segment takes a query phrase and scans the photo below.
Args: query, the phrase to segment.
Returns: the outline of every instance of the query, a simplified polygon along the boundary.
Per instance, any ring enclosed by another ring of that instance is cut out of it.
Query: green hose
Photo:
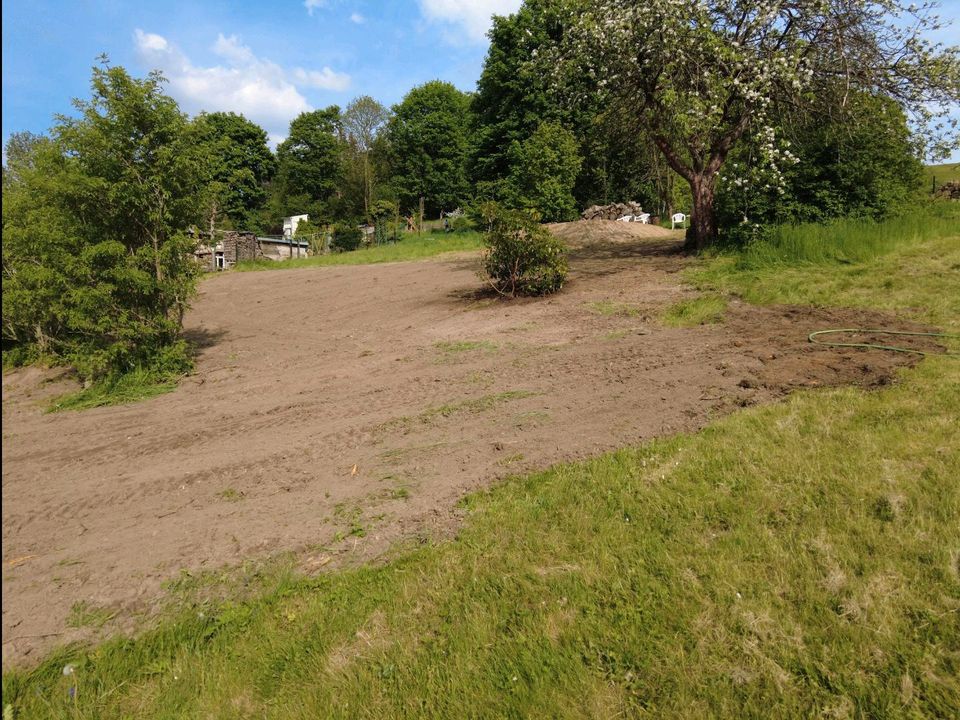
[[[813,339],[817,336],[828,334],[845,333],[854,333],[933,337],[955,339],[960,339],[960,335],[944,333],[916,332],[855,328],[846,329],[832,329],[813,332],[808,337],[808,341],[812,343],[826,346],[841,347],[870,348],[923,355],[947,355],[954,356],[958,354],[947,351],[942,353],[934,353],[908,348],[868,343],[823,342]]]

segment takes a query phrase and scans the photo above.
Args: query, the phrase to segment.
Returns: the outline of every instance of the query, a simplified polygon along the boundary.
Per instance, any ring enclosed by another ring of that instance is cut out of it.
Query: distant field
[[[938,186],[951,181],[960,181],[960,163],[955,162],[936,165],[929,165],[925,166],[925,174],[927,178],[928,187],[932,187],[933,181]]]

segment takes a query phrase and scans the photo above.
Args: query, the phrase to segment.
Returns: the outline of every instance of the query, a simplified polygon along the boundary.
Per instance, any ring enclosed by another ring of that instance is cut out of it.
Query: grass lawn
[[[17,717],[122,718],[648,717],[667,718],[946,718],[960,715],[960,361],[956,358],[928,358],[890,387],[873,393],[851,388],[809,391],[720,419],[699,433],[667,438],[514,479],[466,499],[467,521],[456,540],[398,548],[386,563],[303,578],[282,564],[229,582],[257,588],[230,602],[199,601],[189,585],[173,594],[180,606],[134,640],[116,639],[94,648],[64,648],[35,669],[5,673],[2,697]],[[843,303],[889,309],[960,333],[960,237],[931,233],[863,252],[861,260],[794,260],[780,265],[741,253],[708,258],[690,273],[692,281],[717,293],[738,293],[752,302]]]
[[[365,264],[417,260],[449,252],[476,250],[482,247],[482,233],[471,231],[458,233],[426,233],[421,236],[406,234],[396,243],[360,249],[353,251],[282,261],[262,260],[241,262],[234,266],[236,270],[244,271],[265,270],[285,270],[319,266]]]

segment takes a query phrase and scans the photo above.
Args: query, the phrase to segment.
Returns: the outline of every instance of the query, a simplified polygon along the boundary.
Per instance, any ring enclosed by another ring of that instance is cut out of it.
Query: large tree
[[[525,142],[514,142],[511,148],[511,172],[506,184],[506,199],[515,207],[535,210],[544,222],[558,222],[574,220],[577,215],[576,202],[573,193],[574,185],[582,162],[576,138],[569,130],[555,123],[542,123]]]
[[[767,166],[776,170],[795,160],[777,136],[778,118],[787,111],[823,112],[828,105],[841,109],[853,90],[890,97],[908,111],[918,130],[927,133],[936,151],[956,144],[955,134],[938,134],[933,118],[960,100],[958,48],[942,48],[925,40],[925,34],[941,22],[933,13],[934,3],[907,6],[899,0],[593,0],[585,12],[578,14],[555,53],[543,53],[534,62],[553,75],[559,87],[564,87],[564,75],[586,71],[596,80],[594,94],[632,117],[638,135],[653,142],[673,169],[689,183],[692,196],[692,222],[687,236],[690,249],[701,249],[718,236],[714,204],[718,176],[729,154],[748,133],[757,140]]]
[[[377,138],[388,122],[390,114],[387,108],[370,96],[360,96],[351,101],[347,106],[342,117],[343,127],[349,147],[354,150],[354,154],[359,161],[363,190],[363,206],[364,214],[369,214],[375,180],[374,170],[375,164],[371,162],[371,154],[374,150]]]
[[[517,170],[511,148],[517,143],[525,143],[543,122],[556,123],[573,132],[582,151],[583,160],[574,185],[574,196],[580,206],[624,200],[652,201],[653,179],[649,150],[633,141],[624,142],[618,118],[602,100],[591,92],[594,84],[586,72],[568,73],[567,80],[584,91],[577,103],[563,103],[551,84],[550,74],[530,60],[561,42],[587,0],[528,0],[515,14],[494,18],[490,34],[490,45],[472,104],[475,126],[469,174],[481,197],[502,197],[509,188],[504,181]]]
[[[277,147],[278,170],[275,190],[278,198],[277,209],[284,214],[308,212],[312,215],[328,215],[330,201],[339,193],[342,176],[342,127],[339,107],[331,106],[325,109],[302,113],[291,122],[289,136]]]
[[[388,125],[388,131],[394,175],[394,184],[402,209],[411,210],[417,207],[420,197],[424,199],[426,212],[431,215],[445,209],[451,210],[465,202],[469,196],[466,169],[469,141],[470,112],[469,107],[470,97],[449,83],[436,80],[414,88],[393,108],[394,114]]]
[[[183,344],[177,341],[184,311],[193,292],[198,269],[189,254],[194,244],[183,231],[199,219],[206,159],[190,124],[172,99],[162,92],[163,77],[156,72],[141,80],[131,77],[121,68],[104,66],[93,69],[91,100],[75,102],[77,117],[59,117],[49,139],[36,140],[12,153],[10,182],[5,182],[3,209],[3,349],[14,351],[17,359],[26,360],[41,354],[71,362],[84,377],[94,378],[144,367],[169,371],[182,369],[188,361]]]
[[[195,120],[199,141],[204,144],[209,164],[208,212],[213,225],[218,215],[227,215],[236,227],[251,229],[255,223],[256,212],[266,201],[266,187],[276,171],[276,160],[268,147],[266,131],[241,115],[230,112],[201,113]]]

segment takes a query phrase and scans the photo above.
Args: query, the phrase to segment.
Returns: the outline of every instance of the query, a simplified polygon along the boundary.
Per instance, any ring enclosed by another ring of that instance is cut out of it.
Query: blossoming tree
[[[590,0],[570,6],[570,29],[556,48],[533,59],[571,98],[597,92],[632,118],[638,135],[654,143],[673,169],[691,185],[693,208],[686,244],[697,251],[718,237],[713,201],[719,172],[730,152],[749,132],[757,138],[767,165],[773,172],[795,160],[777,134],[780,118],[787,112],[819,112],[830,103],[842,107],[849,92],[862,91],[894,98],[905,110],[929,154],[942,155],[957,145],[956,121],[949,121],[949,112],[960,100],[960,49],[930,42],[929,32],[941,27],[934,2],[908,6],[900,0]],[[591,87],[573,87],[568,78],[591,78]]]

